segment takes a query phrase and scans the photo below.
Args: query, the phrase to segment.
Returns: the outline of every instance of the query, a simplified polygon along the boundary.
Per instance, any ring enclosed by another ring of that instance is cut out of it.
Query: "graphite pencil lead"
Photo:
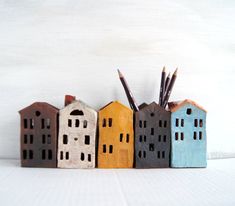
[[[118,71],[119,77],[122,78],[123,78],[123,76],[119,69],[117,69]]]

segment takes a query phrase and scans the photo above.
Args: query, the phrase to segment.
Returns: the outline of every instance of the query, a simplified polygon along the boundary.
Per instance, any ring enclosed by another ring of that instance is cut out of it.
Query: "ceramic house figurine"
[[[149,105],[143,105],[139,111],[135,113],[135,164],[136,168],[162,168],[169,167],[170,161],[170,137],[171,133],[170,126],[170,116],[171,118],[170,112],[165,110],[165,109],[154,102]]]
[[[19,111],[21,118],[21,165],[24,167],[42,167],[55,168],[57,165],[57,128],[58,116],[59,110],[53,106],[47,103],[43,102],[36,102],[31,105]]]
[[[133,111],[127,107],[117,101],[115,101],[110,103],[104,107],[99,111],[99,132],[98,155],[98,168],[133,168],[134,150],[134,143],[133,120]]]
[[[73,100],[73,98],[68,98],[64,101],[67,106],[60,110],[59,115],[59,126],[58,149],[58,168],[95,168],[95,160],[96,156],[95,152],[96,142],[97,118],[97,112],[93,109],[81,101],[77,101],[77,100],[70,102],[69,99]]]
[[[207,142],[206,135],[206,111],[200,106],[191,100],[185,100],[180,102],[172,102],[168,104],[170,111],[172,112],[171,117],[171,141],[172,139],[171,148],[171,167],[206,167],[207,165],[207,150],[206,146]]]

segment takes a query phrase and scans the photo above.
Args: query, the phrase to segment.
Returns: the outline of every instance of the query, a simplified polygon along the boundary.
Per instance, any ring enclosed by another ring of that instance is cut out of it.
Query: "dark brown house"
[[[154,102],[149,105],[143,105],[138,112],[135,113],[135,164],[136,168],[162,168],[169,167],[170,163],[170,156],[171,126],[170,122],[171,116],[170,112],[161,107]]]
[[[36,102],[31,105],[19,111],[21,118],[21,137],[20,135],[21,143],[21,166],[26,167],[46,167],[53,168],[57,167],[57,152],[58,118],[59,110],[53,106],[47,103],[43,102]]]

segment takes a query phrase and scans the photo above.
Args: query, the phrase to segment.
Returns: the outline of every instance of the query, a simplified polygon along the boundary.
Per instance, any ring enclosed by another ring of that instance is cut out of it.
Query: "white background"
[[[158,101],[161,68],[165,65],[168,70],[172,72],[178,66],[179,74],[170,100],[179,100],[187,98],[195,100],[208,111],[207,125],[208,139],[208,150],[210,157],[235,156],[234,108],[235,94],[235,1],[203,0],[195,1],[179,0],[169,1],[151,0],[147,1],[139,0],[99,0],[49,0],[45,2],[41,0],[25,1],[12,0],[6,1],[0,0],[0,93],[1,97],[0,106],[0,158],[19,158],[19,110],[35,101],[46,101],[60,108],[63,106],[64,94],[72,94],[97,109],[113,100],[118,100],[127,105],[127,101],[116,71],[117,68],[121,69],[127,80],[138,103]]]

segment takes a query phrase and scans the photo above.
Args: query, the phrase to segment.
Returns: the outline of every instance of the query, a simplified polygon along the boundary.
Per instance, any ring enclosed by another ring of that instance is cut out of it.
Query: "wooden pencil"
[[[163,101],[164,101],[166,94],[167,88],[168,88],[171,77],[170,76],[170,71],[166,79],[165,84],[164,93],[163,97]]]
[[[177,77],[177,74],[178,68],[177,68],[172,76],[172,77],[170,81],[169,85],[165,94],[164,100],[163,103],[163,108],[165,108],[167,104],[170,97],[171,93],[173,89],[174,84]]]
[[[161,78],[160,90],[159,97],[159,105],[162,106],[163,106],[163,101],[164,95],[165,91],[164,93],[165,85],[165,80],[166,74],[165,67],[163,67]]]
[[[118,70],[119,77],[121,82],[123,86],[127,97],[131,108],[136,112],[137,111],[139,111],[139,109],[133,96],[124,77],[122,73],[121,74],[120,70]]]

